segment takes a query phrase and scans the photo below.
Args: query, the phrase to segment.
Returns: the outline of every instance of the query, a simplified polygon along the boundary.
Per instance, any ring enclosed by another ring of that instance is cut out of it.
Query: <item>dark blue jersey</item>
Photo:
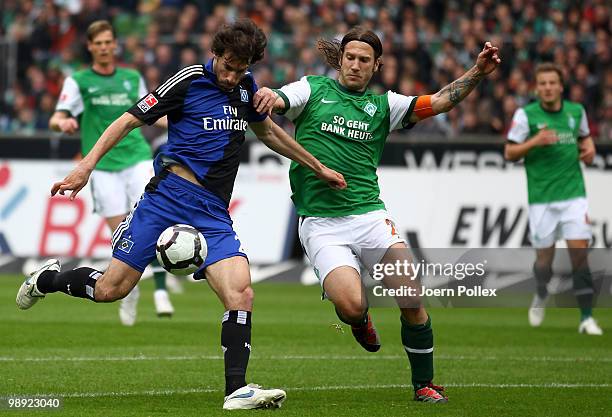
[[[253,107],[253,95],[257,90],[257,86],[251,74],[247,73],[236,87],[230,92],[217,87],[212,58],[205,66],[195,65],[183,68],[127,111],[148,125],[152,124],[165,115],[168,115],[168,142],[162,146],[156,160],[156,168],[160,161],[173,161],[186,166],[194,173],[201,185],[218,196],[227,204],[230,199],[239,163],[240,149],[245,139],[245,133],[250,122],[261,122],[268,116],[258,114]]]

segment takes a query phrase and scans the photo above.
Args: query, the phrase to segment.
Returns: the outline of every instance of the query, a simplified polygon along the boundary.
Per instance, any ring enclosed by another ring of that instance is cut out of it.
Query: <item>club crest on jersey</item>
[[[128,80],[124,80],[123,83],[124,88],[129,91],[130,91],[132,87],[130,82]]]
[[[134,242],[126,238],[122,238],[117,244],[117,248],[122,251],[129,254],[134,244]]]
[[[377,110],[377,107],[373,104],[371,102],[367,102],[363,110],[370,116],[373,117]]]
[[[249,99],[248,92],[242,88],[240,88],[240,93],[241,101],[247,103],[248,103]]]
[[[145,113],[158,103],[158,101],[152,93],[148,94],[144,99],[140,101],[137,105],[142,112]]]
[[[572,116],[568,116],[568,125],[571,130],[573,130],[574,129],[576,124],[575,120]]]

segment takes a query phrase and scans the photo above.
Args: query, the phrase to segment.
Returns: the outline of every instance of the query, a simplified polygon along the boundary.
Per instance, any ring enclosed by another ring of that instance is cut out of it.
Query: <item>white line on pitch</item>
[[[50,357],[24,357],[0,356],[0,362],[90,362],[153,361],[185,361],[208,360],[223,360],[223,356],[219,355],[148,356],[140,355],[136,356],[129,356],[75,357],[54,356]],[[466,361],[516,361],[539,362],[583,362],[606,363],[612,362],[612,357],[555,357],[551,356],[519,357],[514,356],[504,357],[492,356],[436,355],[434,359],[441,360]],[[405,355],[372,355],[368,356],[350,355],[277,355],[273,356],[252,356],[251,360],[356,360],[360,361],[383,360],[392,360],[405,359]]]
[[[32,394],[27,394],[29,396],[73,398],[116,397],[143,396],[178,395],[185,394],[218,393],[223,391],[219,388],[201,387],[203,388],[171,389],[165,390],[119,391],[97,392],[48,393]],[[524,388],[556,388],[563,389],[586,388],[607,388],[612,387],[612,384],[568,383],[514,384],[456,383],[448,383],[444,387],[463,388],[482,388],[501,389]],[[284,389],[289,392],[302,391],[320,391],[353,390],[391,389],[410,388],[413,386],[406,384],[383,384],[379,385],[347,385],[325,386],[297,387],[288,387]],[[9,395],[22,396],[26,394],[19,393]]]

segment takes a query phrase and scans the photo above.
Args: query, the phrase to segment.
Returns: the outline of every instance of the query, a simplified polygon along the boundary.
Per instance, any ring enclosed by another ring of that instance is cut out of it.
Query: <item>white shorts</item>
[[[379,263],[388,248],[395,243],[405,242],[396,230],[392,219],[385,210],[378,210],[363,214],[338,217],[306,217],[300,219],[299,236],[302,245],[322,286],[327,275],[333,270],[341,266],[351,266],[360,274],[362,267],[371,272],[375,263]]]
[[[592,236],[591,227],[588,217],[588,203],[586,198],[582,197],[573,199],[551,203],[533,204],[529,205],[529,217],[530,239],[534,248],[545,248],[552,247],[557,240],[591,240]]]
[[[94,212],[106,218],[128,214],[144,192],[145,187],[154,174],[152,160],[146,160],[123,170],[114,172],[98,170],[94,170],[91,175],[90,180],[94,208]]]

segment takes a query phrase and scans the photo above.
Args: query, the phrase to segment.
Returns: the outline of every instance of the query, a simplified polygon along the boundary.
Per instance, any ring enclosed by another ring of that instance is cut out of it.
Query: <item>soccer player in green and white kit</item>
[[[473,67],[460,78],[432,95],[410,97],[390,92],[380,95],[368,91],[367,86],[373,75],[381,67],[382,43],[374,32],[358,27],[349,31],[340,42],[319,41],[318,46],[329,65],[338,71],[338,79],[321,76],[307,76],[276,91],[265,89],[256,95],[257,99],[272,106],[274,111],[285,115],[295,123],[297,141],[325,164],[343,173],[348,187],[341,191],[330,191],[316,183],[316,178],[296,164],[291,164],[290,177],[294,203],[301,218],[299,229],[300,240],[320,280],[325,294],[332,302],[340,319],[352,327],[353,335],[366,350],[374,352],[380,348],[380,341],[371,320],[367,304],[362,296],[362,285],[359,272],[362,265],[371,272],[375,263],[392,264],[411,260],[405,241],[397,232],[380,198],[376,171],[387,136],[392,130],[410,126],[424,118],[450,110],[468,95],[479,82],[499,65],[498,48],[487,42]],[[447,402],[443,387],[433,385],[433,335],[430,318],[422,304],[407,307],[401,307],[401,339],[411,364],[415,400],[427,402]],[[376,259],[368,259],[368,249],[383,248],[383,253]]]
[[[535,72],[538,100],[516,111],[507,137],[508,141],[505,147],[505,157],[513,162],[523,158],[527,176],[531,243],[536,249],[536,260],[534,266],[537,290],[528,315],[530,324],[535,327],[540,326],[544,318],[544,309],[548,295],[547,285],[552,275],[552,264],[555,252],[555,242],[560,239],[566,240],[572,265],[574,291],[582,314],[578,332],[593,335],[602,335],[602,330],[592,316],[594,288],[587,260],[587,251],[592,235],[587,213],[588,207],[580,161],[591,163],[595,154],[595,147],[589,131],[586,114],[582,105],[562,99],[563,85],[563,74],[561,68],[552,63],[544,63],[537,66]]]
[[[148,92],[143,79],[137,70],[115,66],[115,52],[117,44],[113,28],[107,21],[95,21],[87,29],[88,49],[92,56],[93,63],[90,68],[76,72],[65,80],[55,112],[49,122],[50,129],[72,134],[80,127],[82,154],[87,155],[107,127]],[[153,175],[152,157],[151,148],[138,128],[130,133],[98,163],[91,177],[91,188],[95,212],[104,217],[113,233],[141,196],[147,183]],[[156,289],[154,296],[156,311],[159,316],[171,316],[174,310],[165,287],[166,272],[158,265],[154,265]],[[118,310],[122,324],[130,326],[135,323],[139,290],[136,286],[129,295],[122,300]],[[168,124],[165,118],[159,124],[165,128]]]

